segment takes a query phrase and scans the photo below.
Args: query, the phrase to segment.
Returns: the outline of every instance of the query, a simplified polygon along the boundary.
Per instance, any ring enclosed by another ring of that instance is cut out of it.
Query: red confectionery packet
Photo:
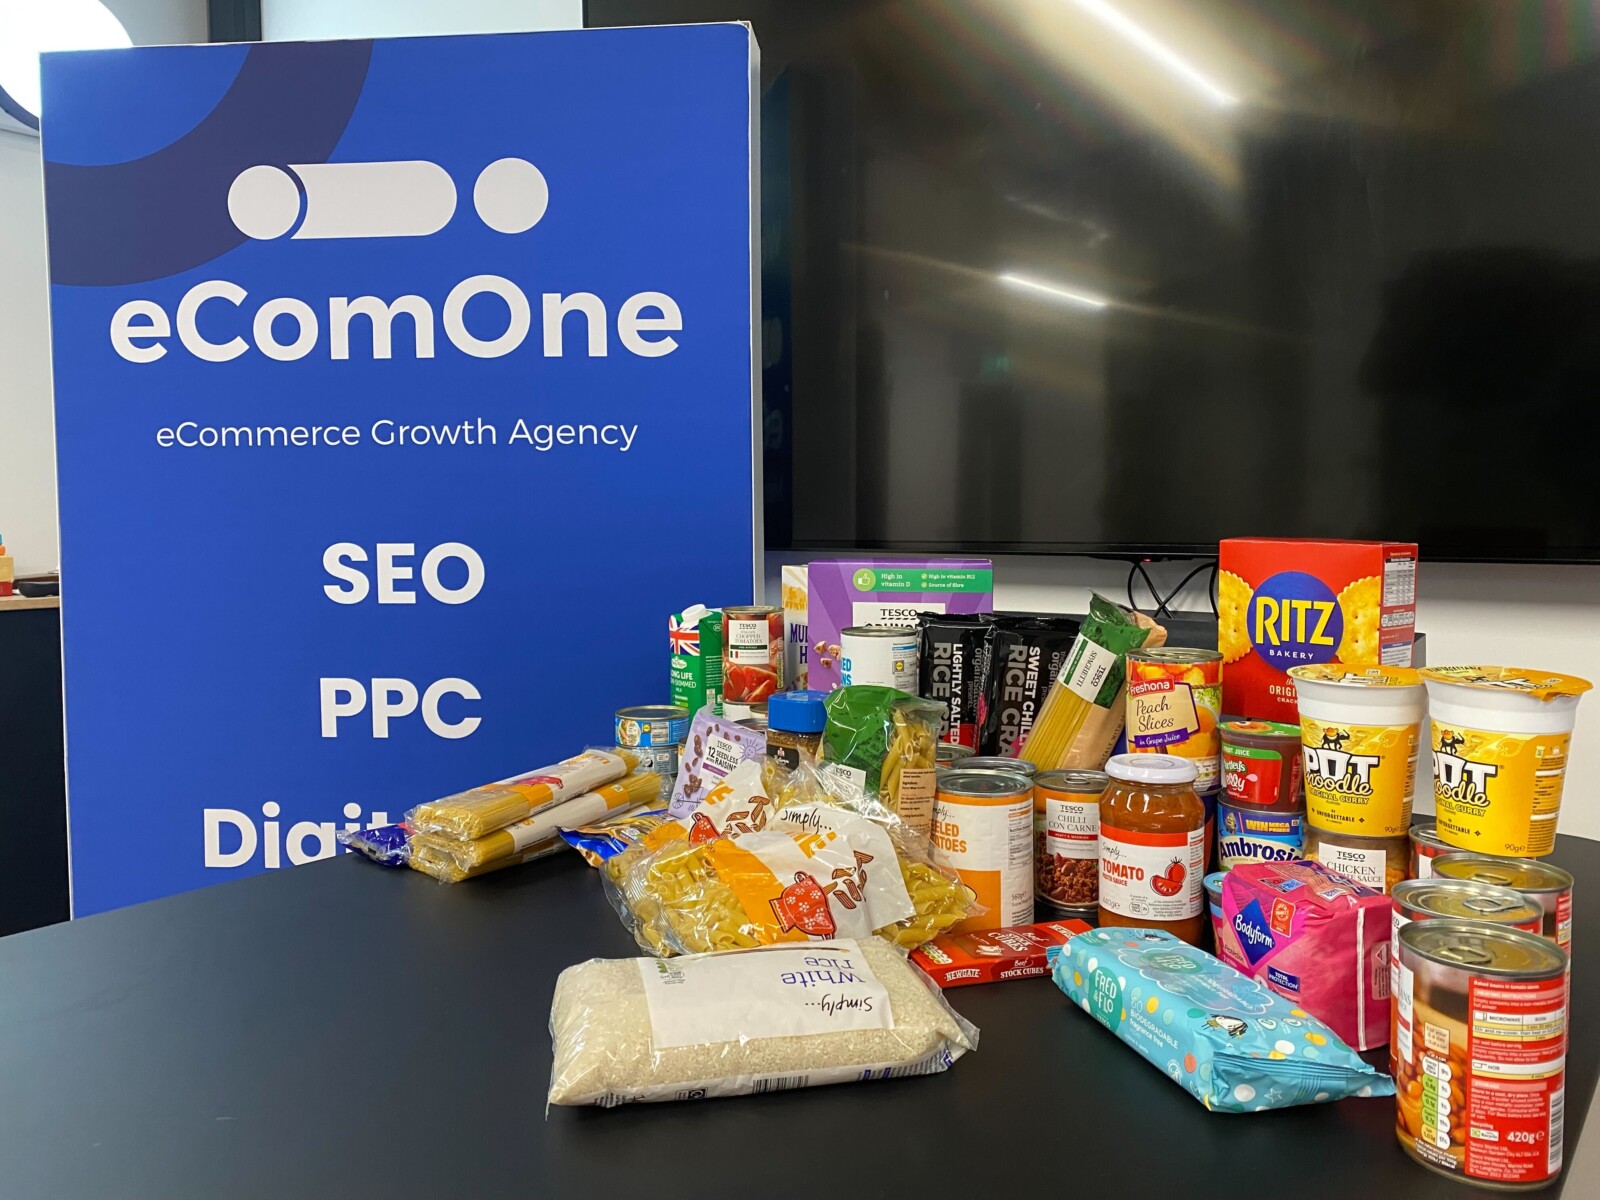
[[[1048,975],[1050,969],[1047,959],[1049,950],[1090,929],[1087,923],[1075,918],[1029,925],[942,935],[910,953],[910,958],[942,988]]]

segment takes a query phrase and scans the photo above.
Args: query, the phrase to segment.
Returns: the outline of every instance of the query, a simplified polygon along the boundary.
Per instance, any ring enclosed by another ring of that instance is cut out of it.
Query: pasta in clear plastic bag
[[[909,696],[893,688],[870,685],[844,686],[827,695],[827,723],[822,736],[821,756],[824,772],[850,781],[868,795],[878,797],[887,808],[896,813],[902,812],[902,792],[908,787],[925,791],[931,801],[939,729],[946,710],[940,702]]]
[[[888,813],[878,801],[821,777],[807,764],[760,779],[749,762],[728,777],[726,791],[686,817],[666,823],[602,866],[607,895],[641,948],[660,956],[750,948],[787,941],[877,934],[908,950],[922,944],[978,911],[972,894],[953,874],[933,864],[926,843]]]
[[[650,959],[593,960],[567,968],[557,981],[549,1020],[554,1056],[548,1099],[550,1104],[614,1106],[626,1103],[733,1096],[829,1084],[939,1073],[978,1044],[978,1030],[952,1010],[932,981],[891,947],[871,938],[680,958],[668,963]]]

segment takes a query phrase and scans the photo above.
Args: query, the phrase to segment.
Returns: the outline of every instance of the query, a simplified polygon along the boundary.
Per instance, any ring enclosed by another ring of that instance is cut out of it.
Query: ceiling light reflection
[[[1105,309],[1109,303],[1107,299],[1090,293],[1045,282],[1014,273],[1006,273],[999,276],[1001,282],[1016,287],[1038,292],[1066,302],[1090,309]]]
[[[1104,0],[1074,0],[1077,6],[1099,19],[1155,61],[1182,79],[1218,107],[1231,107],[1239,103],[1238,98],[1221,87],[1181,55],[1119,9]]]

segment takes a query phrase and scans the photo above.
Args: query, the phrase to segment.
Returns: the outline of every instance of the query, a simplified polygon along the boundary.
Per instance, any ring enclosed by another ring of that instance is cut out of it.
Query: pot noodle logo
[[[1319,578],[1304,572],[1290,571],[1271,576],[1252,592],[1247,612],[1247,631],[1257,653],[1271,665],[1284,670],[1297,665],[1326,663],[1334,658],[1343,634],[1344,618],[1334,592]]]
[[[1440,730],[1437,744],[1432,755],[1436,799],[1447,799],[1484,808],[1490,803],[1487,791],[1488,781],[1499,773],[1498,764],[1473,761],[1460,753],[1466,740],[1461,734],[1447,730]]]
[[[262,301],[247,322],[239,319],[250,293],[235,281],[208,278],[188,288],[172,313],[154,299],[132,299],[115,309],[108,330],[114,351],[128,363],[151,364],[167,356],[171,338],[194,358],[213,363],[229,362],[253,350],[274,361],[298,361],[322,347],[332,360],[349,360],[355,343],[373,359],[393,358],[396,322],[405,317],[412,358],[434,359],[437,336],[434,303],[421,295],[328,297],[316,305],[288,295]],[[457,213],[457,185],[438,163],[401,161],[252,165],[233,179],[226,198],[230,220],[240,232],[257,242],[427,237],[442,231]],[[684,322],[676,299],[660,291],[642,291],[625,298],[612,321],[607,302],[591,291],[566,293],[545,292],[538,295],[543,356],[558,359],[566,354],[569,317],[577,316],[589,358],[609,356],[612,330],[624,351],[645,359],[673,353]],[[475,274],[461,280],[444,296],[438,324],[450,346],[471,357],[494,360],[521,348],[534,326],[533,302],[517,282],[496,274]],[[537,166],[521,158],[501,158],[485,166],[473,181],[473,208],[485,227],[507,236],[527,232],[545,218],[550,202],[548,182]],[[468,328],[464,310],[480,295],[499,299],[505,314],[491,337]]]
[[[1326,791],[1337,792],[1353,796],[1370,796],[1373,792],[1371,773],[1381,760],[1379,756],[1358,754],[1343,750],[1343,745],[1351,736],[1348,731],[1331,727],[1322,730],[1320,745],[1302,745],[1302,760],[1308,786]]]

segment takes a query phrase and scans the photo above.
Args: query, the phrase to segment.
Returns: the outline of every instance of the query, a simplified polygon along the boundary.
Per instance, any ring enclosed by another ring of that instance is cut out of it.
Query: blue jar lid
[[[768,703],[767,715],[769,728],[774,730],[807,734],[822,733],[826,724],[825,693],[813,690],[796,690],[773,694]]]

